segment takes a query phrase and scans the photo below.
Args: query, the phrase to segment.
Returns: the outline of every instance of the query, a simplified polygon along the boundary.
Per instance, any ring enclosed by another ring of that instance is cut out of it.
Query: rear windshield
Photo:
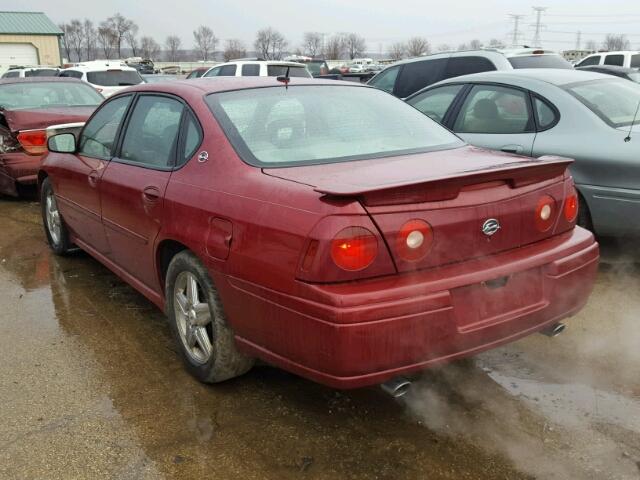
[[[414,153],[457,147],[464,144],[459,138],[404,102],[377,89],[354,86],[322,86],[318,85],[261,88],[209,94],[207,102],[239,155],[246,162],[256,166],[268,167],[348,161]]]
[[[597,80],[566,85],[564,88],[608,124],[614,127],[630,126],[633,121],[636,110],[640,104],[640,84],[623,79],[611,78],[613,79]]]
[[[36,83],[21,83],[0,85],[0,107],[10,110],[21,109],[46,108],[74,106],[97,106],[105,99],[88,85],[83,83],[49,82],[38,82]]]
[[[279,65],[267,65],[267,76],[278,76],[285,75],[289,68],[289,77],[302,77],[307,78],[311,76],[309,72],[306,67],[293,66]]]
[[[59,70],[55,69],[35,69],[33,70],[26,70],[25,73],[25,77],[38,77],[57,76]]]
[[[573,66],[567,61],[558,55],[533,55],[529,56],[520,56],[507,58],[515,70],[516,69],[533,68],[548,68],[569,69],[573,69]]]
[[[96,71],[87,73],[87,81],[92,84],[102,86],[125,86],[136,85],[143,82],[143,79],[137,71],[122,70],[110,70],[106,71]]]

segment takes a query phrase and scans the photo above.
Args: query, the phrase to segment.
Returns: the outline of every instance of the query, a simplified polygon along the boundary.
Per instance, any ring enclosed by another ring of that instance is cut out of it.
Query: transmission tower
[[[509,14],[509,17],[513,20],[514,24],[514,27],[512,33],[512,46],[515,46],[519,44],[519,36],[520,38],[519,28],[520,20],[526,16],[523,15]]]
[[[576,43],[576,50],[580,50],[581,48],[581,31],[579,31],[577,32]]]
[[[541,47],[541,36],[540,38],[541,29],[545,26],[541,23],[542,13],[548,9],[545,7],[532,7],[536,15],[535,32],[533,39],[532,46],[535,47]]]

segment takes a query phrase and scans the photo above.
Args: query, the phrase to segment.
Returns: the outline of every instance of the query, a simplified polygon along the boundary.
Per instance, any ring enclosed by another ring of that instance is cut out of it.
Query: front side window
[[[599,65],[601,57],[602,56],[596,55],[595,56],[591,56],[586,58],[580,62],[577,66],[580,67]]]
[[[119,126],[131,100],[131,95],[126,95],[107,102],[100,108],[86,125],[82,132],[79,143],[79,154],[93,158],[110,159],[112,155],[112,151]]]
[[[462,146],[463,142],[454,135],[402,101],[376,89],[346,86],[317,85],[313,86],[299,86],[260,88],[210,94],[206,100],[239,156],[249,164],[262,167],[277,167],[290,165],[330,163],[438,150]]]
[[[463,105],[453,128],[454,132],[463,133],[506,134],[515,134],[528,132],[531,128],[531,118],[528,106],[528,94],[522,91],[511,88],[491,85],[475,85],[468,95]]]
[[[368,84],[386,92],[391,93],[393,92],[395,84],[400,68],[401,67],[397,66],[386,69],[371,79]]]
[[[184,107],[182,103],[172,98],[150,95],[142,95],[135,105],[126,129],[119,157],[123,160],[129,162],[157,168],[168,168],[172,166],[175,155],[175,150],[181,118]]]
[[[623,66],[624,64],[624,55],[620,54],[617,54],[613,55],[606,55],[605,58],[604,64],[606,65],[619,66]]]
[[[144,83],[144,81],[138,72],[134,70],[108,70],[106,71],[96,71],[87,73],[87,81],[92,84],[96,85],[109,87],[118,86],[129,86]]]
[[[56,82],[36,82],[14,83],[0,85],[0,106],[6,109],[43,109],[61,107],[92,106],[98,105],[105,99],[86,83],[54,81]]]
[[[234,64],[230,65],[225,65],[221,67],[218,73],[218,76],[235,76],[236,74],[236,66],[237,65]]]
[[[260,65],[258,64],[244,64],[242,67],[242,76],[259,76],[260,74]]]
[[[598,80],[566,85],[564,88],[608,124],[614,127],[630,126],[634,118],[636,110],[640,102],[640,84],[628,80],[612,78],[613,79]]]
[[[222,67],[216,67],[211,69],[204,74],[204,77],[212,77],[219,76],[220,72],[220,71]]]
[[[435,88],[411,98],[407,102],[423,113],[439,123],[443,121],[446,113],[464,85],[448,85],[441,87]]]
[[[20,73],[19,71],[8,71],[10,72],[6,72],[2,77],[3,78],[15,78],[19,77]]]

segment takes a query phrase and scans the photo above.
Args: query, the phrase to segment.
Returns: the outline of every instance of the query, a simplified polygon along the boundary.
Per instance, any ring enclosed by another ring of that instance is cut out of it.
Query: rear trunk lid
[[[96,107],[55,107],[51,108],[32,109],[16,110],[5,110],[1,112],[10,130],[14,133],[18,131],[44,129],[53,124],[60,124],[86,121],[93,112]]]
[[[409,271],[489,255],[541,240],[572,226],[562,220],[563,201],[571,184],[566,168],[573,160],[557,157],[535,159],[488,151],[467,146],[459,149],[373,160],[264,170],[268,175],[308,185],[328,197],[357,197],[377,226],[391,253],[398,271]],[[434,240],[429,251],[423,258],[407,260],[403,252],[403,238],[400,234],[404,225],[413,220],[421,220],[430,224]],[[536,210],[541,198],[551,196],[553,200],[553,225],[548,230],[540,231],[535,222]]]

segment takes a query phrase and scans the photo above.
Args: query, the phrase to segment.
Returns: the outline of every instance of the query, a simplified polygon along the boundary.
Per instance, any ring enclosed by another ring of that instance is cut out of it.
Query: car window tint
[[[616,54],[614,55],[607,55],[606,54],[604,63],[605,65],[622,66],[624,65],[624,55],[620,54]]]
[[[440,123],[442,122],[447,111],[459,92],[463,87],[463,85],[449,85],[430,90],[414,97],[407,102],[434,120]]]
[[[221,67],[218,76],[235,76],[236,72],[236,65],[234,64],[232,65],[225,65]]]
[[[242,67],[242,76],[259,76],[260,74],[260,65],[258,64],[244,64]]]
[[[129,162],[138,163],[147,166],[165,168],[173,165],[174,152],[182,113],[184,107],[182,103],[172,98],[150,95],[140,97],[134,108],[127,126],[120,154],[120,158]]]
[[[454,131],[461,133],[511,134],[526,132],[529,124],[530,116],[527,105],[528,99],[524,92],[514,89],[505,87],[488,85],[475,85],[468,95],[454,125]]]
[[[192,114],[189,112],[186,119],[185,134],[184,146],[182,154],[182,163],[186,163],[195,153],[202,140],[202,136],[200,128]]]
[[[119,125],[131,100],[131,96],[129,95],[123,97],[119,97],[104,104],[87,124],[83,130],[79,143],[79,154],[95,158],[109,159],[111,156],[112,149]]]
[[[393,91],[395,84],[400,68],[399,66],[395,67],[389,68],[374,77],[368,84],[377,88],[390,93]]]
[[[288,73],[289,77],[293,77],[308,78],[311,76],[305,65],[302,67],[295,66],[279,65],[267,65],[267,75],[271,77],[274,76],[282,76]]]
[[[550,127],[556,120],[556,114],[554,110],[545,102],[538,98],[535,98],[534,101],[535,106],[538,120],[538,126],[540,130],[543,130]]]
[[[464,57],[451,57],[447,65],[444,78],[450,78],[470,74],[496,70],[495,65],[489,60],[487,58],[475,56],[466,56]]]
[[[601,56],[597,55],[595,56],[588,57],[581,61],[577,66],[581,67],[584,66],[598,65],[600,62]]]
[[[395,91],[395,95],[401,98],[407,97],[413,93],[442,79],[443,78],[448,59],[446,58],[418,61],[405,64],[397,81],[397,86]]]
[[[636,54],[631,56],[630,67],[633,68],[640,68],[640,54]]]

